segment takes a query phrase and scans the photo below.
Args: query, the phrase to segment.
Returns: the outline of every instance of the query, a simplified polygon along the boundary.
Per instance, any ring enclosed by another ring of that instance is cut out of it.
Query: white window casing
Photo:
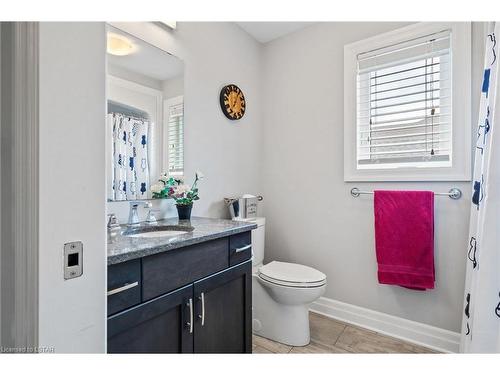
[[[184,107],[183,96],[179,96],[166,100],[164,104],[166,129],[164,143],[167,147],[165,154],[166,159],[165,164],[168,170],[168,174],[172,176],[183,176],[184,172]]]
[[[470,23],[419,23],[407,27],[347,45],[344,50],[344,181],[468,181],[471,177],[471,30]]]

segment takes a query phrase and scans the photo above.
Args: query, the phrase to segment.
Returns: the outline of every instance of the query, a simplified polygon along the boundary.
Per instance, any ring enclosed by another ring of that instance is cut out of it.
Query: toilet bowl
[[[323,295],[326,288],[326,276],[321,272],[311,267],[299,264],[275,261],[263,265],[264,253],[265,218],[246,219],[246,221],[254,221],[258,227],[252,231],[253,270],[252,275],[252,326],[254,334],[285,344],[293,346],[304,346],[310,343],[309,310],[309,305]]]
[[[326,288],[326,276],[320,272],[312,268],[297,264],[273,261],[265,265],[255,267],[252,277],[253,299],[253,333],[292,346],[304,346],[310,343],[309,305],[323,295]],[[286,273],[275,271],[286,269]]]

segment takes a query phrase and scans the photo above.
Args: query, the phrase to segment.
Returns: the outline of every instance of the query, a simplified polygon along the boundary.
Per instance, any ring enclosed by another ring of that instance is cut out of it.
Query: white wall
[[[105,292],[106,288],[105,178],[104,148],[105,130],[105,25],[101,23],[40,23],[40,62],[39,66],[40,82],[40,174],[39,198],[40,202],[39,283],[39,345],[53,347],[58,352],[105,352]],[[84,245],[83,256],[83,276],[65,281],[63,277],[63,244],[72,241],[82,241]],[[81,48],[82,44],[93,48]]]
[[[162,82],[163,94],[163,98],[165,99],[169,99],[178,96],[184,95],[184,77],[185,76],[182,75],[166,80]]]
[[[263,194],[265,198],[266,234],[266,258],[296,262],[316,267],[327,275],[328,285],[325,297],[458,332],[461,321],[470,198],[470,183],[343,183],[343,48],[345,44],[404,26],[404,23],[325,23],[314,25],[269,43],[264,47],[263,96],[264,101],[263,124]],[[454,201],[444,197],[435,198],[435,230],[436,290],[420,292],[392,286],[379,285],[377,281],[373,223],[373,196],[352,198],[348,192],[354,186],[367,190],[384,188],[397,189],[428,189],[445,192],[452,187],[459,187],[465,195],[460,201]],[[483,40],[480,26],[474,25],[473,41],[480,41],[474,46],[473,93],[473,123],[477,118],[477,100],[481,78]]]
[[[121,78],[132,82],[158,90],[162,90],[162,82],[156,79],[126,69],[115,65],[107,64],[107,73],[113,76]]]
[[[112,25],[130,33],[163,49],[182,59],[185,64],[184,86],[185,90],[185,174],[188,184],[194,177],[194,172],[201,169],[206,177],[199,185],[200,191],[200,200],[195,203],[192,215],[212,217],[228,217],[228,212],[223,203],[223,197],[246,193],[260,194],[261,144],[262,115],[261,110],[261,45],[233,23],[193,23],[179,22],[175,31],[167,31],[161,27],[151,23],[112,23]],[[236,83],[244,92],[247,102],[247,112],[241,121],[229,121],[221,112],[219,104],[219,91],[227,83]],[[128,213],[128,203],[108,203],[108,211],[117,214],[120,221],[125,223]],[[177,214],[171,201],[161,202],[162,216],[176,216]],[[146,214],[141,212],[141,218]]]

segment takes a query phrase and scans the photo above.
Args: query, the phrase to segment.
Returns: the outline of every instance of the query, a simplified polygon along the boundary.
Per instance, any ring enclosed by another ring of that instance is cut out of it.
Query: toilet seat
[[[298,288],[311,288],[320,287],[326,284],[326,275],[316,269],[303,265],[292,263],[273,261],[259,268],[258,275],[261,279],[277,285]]]

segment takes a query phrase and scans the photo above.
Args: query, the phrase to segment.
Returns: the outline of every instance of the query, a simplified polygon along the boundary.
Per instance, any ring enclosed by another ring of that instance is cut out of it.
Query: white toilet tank
[[[258,265],[262,263],[264,259],[265,245],[265,218],[261,217],[254,218],[245,220],[248,221],[255,222],[258,227],[252,231],[252,246],[253,258],[252,265],[254,266]]]
[[[255,266],[262,264],[264,259],[265,245],[265,217],[254,217],[256,218],[237,219],[237,220],[256,223],[258,227],[252,231],[251,235],[252,237],[252,250],[253,258],[252,265]]]

